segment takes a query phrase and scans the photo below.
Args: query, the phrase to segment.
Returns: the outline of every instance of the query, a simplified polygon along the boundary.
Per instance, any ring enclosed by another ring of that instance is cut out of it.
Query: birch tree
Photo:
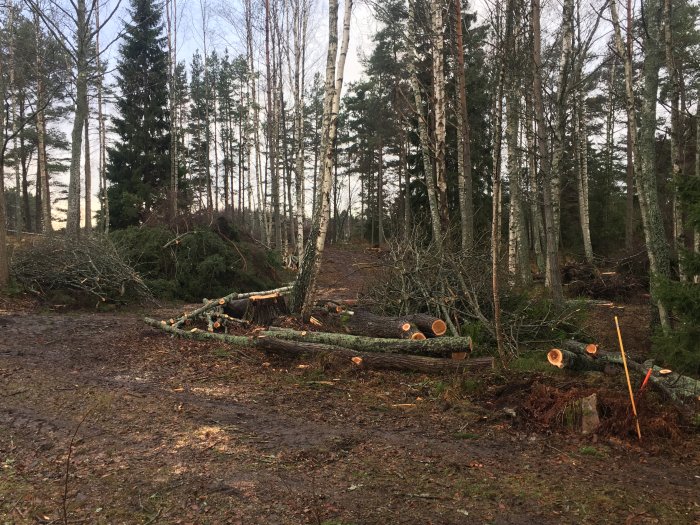
[[[316,281],[320,267],[330,216],[330,197],[335,159],[333,152],[337,131],[337,124],[345,63],[349,44],[352,0],[345,0],[344,9],[342,41],[338,56],[338,0],[330,0],[328,17],[329,25],[329,41],[326,64],[323,128],[321,149],[323,157],[323,163],[318,201],[314,213],[312,229],[307,243],[302,265],[292,294],[291,307],[293,311],[300,311],[307,316],[314,301]]]
[[[430,7],[432,35],[432,61],[434,113],[434,130],[435,174],[440,221],[443,231],[447,230],[449,223],[449,218],[447,198],[446,159],[446,108],[444,62],[444,35],[443,0],[431,0]]]

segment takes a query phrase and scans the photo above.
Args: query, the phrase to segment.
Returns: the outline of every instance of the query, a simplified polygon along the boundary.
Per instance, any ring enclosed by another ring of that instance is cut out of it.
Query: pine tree
[[[120,50],[121,56],[117,69],[121,97],[117,99],[116,104],[119,116],[113,119],[114,130],[119,138],[109,152],[107,178],[112,184],[108,191],[110,204],[110,224],[117,228],[138,224],[166,201],[170,175],[170,134],[168,96],[168,59],[160,12],[152,0],[132,0],[131,8],[132,20],[125,28],[125,40]]]

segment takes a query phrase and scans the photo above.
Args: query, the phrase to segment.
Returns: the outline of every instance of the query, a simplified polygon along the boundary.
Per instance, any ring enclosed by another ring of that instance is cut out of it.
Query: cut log
[[[461,372],[465,370],[489,370],[493,368],[494,360],[491,356],[460,361],[445,359],[396,354],[385,354],[365,352],[360,352],[341,347],[316,343],[291,341],[273,337],[265,337],[256,340],[256,347],[268,351],[290,356],[329,355],[337,356],[352,362],[357,366],[378,369],[421,372],[426,373],[447,373]]]
[[[415,334],[422,333],[412,322],[405,318],[401,318],[382,316],[363,310],[343,311],[339,316],[340,323],[348,333],[355,335],[360,335],[373,337],[399,339],[413,339]]]
[[[411,314],[404,316],[404,318],[416,325],[419,330],[429,337],[436,337],[444,335],[447,331],[447,324],[441,319],[425,314]]]
[[[444,337],[420,340],[404,340],[375,338],[362,336],[355,336],[347,334],[319,332],[302,332],[284,328],[271,327],[266,331],[262,331],[261,335],[289,340],[335,345],[359,351],[390,353],[400,353],[420,355],[430,355],[449,356],[453,353],[470,352],[471,348],[471,339],[467,337]]]
[[[678,374],[653,364],[645,365],[628,358],[627,363],[629,369],[639,376],[645,377],[649,368],[653,369],[649,380],[652,385],[668,398],[674,401],[684,398],[693,398],[697,399],[700,394],[700,380]],[[623,362],[620,352],[607,352],[596,347],[594,360],[602,364],[609,364],[622,366]],[[574,354],[590,356],[586,348],[590,345],[573,340],[562,341],[563,346]]]
[[[209,332],[195,328],[189,331],[182,330],[165,322],[149,318],[144,318],[144,322],[149,325],[180,337],[198,340],[213,340],[225,342],[235,346],[247,348],[255,348],[288,356],[332,354],[348,360],[358,366],[370,368],[431,373],[461,372],[465,370],[484,370],[493,369],[494,361],[492,357],[487,357],[458,361],[454,361],[447,359],[423,357],[409,355],[385,354],[366,352],[361,352],[341,347],[323,344],[293,341],[289,341],[275,337],[263,337],[253,338]]]
[[[599,371],[604,368],[604,364],[597,361],[585,355],[561,349],[552,349],[548,352],[547,357],[549,363],[561,369],[565,369],[579,371],[590,371],[595,370]]]

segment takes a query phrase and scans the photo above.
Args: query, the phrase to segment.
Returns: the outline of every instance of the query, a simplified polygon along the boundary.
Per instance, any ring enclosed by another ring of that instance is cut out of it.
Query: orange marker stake
[[[633,414],[635,419],[636,427],[637,434],[640,441],[642,440],[640,427],[633,392],[631,384],[630,377],[625,354],[624,349],[621,333],[617,316],[615,316],[615,321],[621,353],[624,368],[629,392]]]

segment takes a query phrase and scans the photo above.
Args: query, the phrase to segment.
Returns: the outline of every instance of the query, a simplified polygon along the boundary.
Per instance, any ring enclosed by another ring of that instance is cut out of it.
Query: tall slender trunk
[[[683,177],[682,168],[682,155],[681,138],[684,134],[680,103],[681,93],[681,82],[680,67],[674,46],[672,23],[672,0],[664,0],[663,10],[665,51],[666,57],[666,68],[669,74],[671,114],[671,160],[672,170],[671,177],[674,186],[673,197],[673,229],[674,251],[677,262],[677,269],[681,282],[687,282],[687,277],[681,264],[681,254],[685,244],[682,202],[679,194],[678,187]]]
[[[308,18],[307,0],[296,0],[294,6],[293,34],[294,38],[294,89],[295,111],[294,118],[296,145],[295,150],[295,179],[296,213],[296,237],[297,255],[301,266],[304,253],[304,209],[305,203],[304,184],[304,98],[306,37]]]
[[[385,235],[383,222],[384,208],[383,185],[384,187],[384,147],[381,138],[379,143],[378,158],[377,190],[377,203],[376,203],[378,223],[378,243],[381,245],[385,243]]]
[[[437,192],[430,149],[430,141],[427,117],[424,110],[423,97],[417,73],[418,54],[416,39],[416,23],[415,6],[416,0],[409,0],[408,7],[407,48],[411,54],[408,64],[409,75],[413,93],[418,124],[423,166],[430,211],[433,240],[440,247],[442,243],[442,229],[440,213],[438,206]]]
[[[625,233],[626,247],[628,251],[632,249],[634,243],[635,213],[634,199],[635,191],[635,172],[638,168],[638,159],[635,151],[636,143],[637,124],[634,106],[634,96],[631,91],[632,87],[633,41],[633,13],[632,0],[627,0],[627,21],[626,40],[624,48],[621,44],[616,44],[620,57],[624,59],[625,80],[626,84],[627,112],[627,135],[626,142],[627,146],[626,157],[627,164],[626,169],[626,226]],[[614,14],[617,14],[616,5]],[[628,64],[629,66],[629,80],[628,77]],[[628,102],[632,101],[631,108]],[[629,82],[629,93],[627,86]],[[617,26],[619,27],[619,20]]]
[[[170,178],[169,185],[168,214],[171,225],[176,221],[178,214],[178,142],[177,113],[178,107],[176,99],[175,71],[177,59],[176,37],[177,31],[177,13],[176,0],[166,0],[165,4],[168,52],[168,73],[170,124]],[[102,96],[98,93],[98,97]]]
[[[546,245],[546,281],[555,304],[563,304],[563,293],[559,268],[558,231],[555,222],[554,214],[552,174],[549,164],[549,154],[546,141],[543,96],[542,75],[541,40],[540,18],[541,14],[540,0],[532,0],[532,12],[531,19],[533,39],[532,49],[533,55],[533,100],[536,122],[537,147],[542,175]]]
[[[493,120],[494,139],[493,152],[492,195],[491,253],[492,265],[492,295],[494,314],[494,327],[496,335],[497,349],[501,360],[505,365],[506,359],[501,321],[500,290],[499,273],[501,234],[501,146],[502,142],[503,96],[505,77],[504,56],[497,56],[498,71]],[[509,0],[506,12],[507,26],[512,32],[513,16],[513,0]],[[500,12],[495,15],[500,17]],[[496,35],[499,40],[501,35]]]
[[[696,178],[700,179],[700,104],[696,111],[695,120],[696,126],[695,130],[696,134],[695,155],[695,174]],[[693,249],[696,254],[700,254],[700,228],[696,227],[694,228],[693,243]],[[694,283],[700,283],[700,274],[694,276]],[[696,91],[697,91],[698,100],[700,100],[700,84],[699,84]]]
[[[19,137],[20,141],[19,154],[21,170],[21,200],[25,231],[29,232],[33,231],[31,218],[29,192],[28,167],[28,152],[26,147],[24,134],[20,133]],[[26,117],[25,108],[24,97],[21,98],[19,106],[20,110],[19,115],[20,121],[24,122]]]
[[[36,39],[36,87],[37,99],[36,104],[37,108],[36,119],[37,147],[37,185],[36,192],[40,199],[41,205],[40,213],[37,213],[37,220],[41,217],[42,233],[48,233],[52,232],[51,207],[50,184],[47,166],[46,143],[46,130],[44,106],[45,102],[45,94],[43,58],[43,49],[41,43],[41,36],[39,16],[35,11],[34,20]]]
[[[270,50],[271,28],[270,0],[265,0],[265,47],[266,61],[267,109],[267,131],[269,166],[270,168],[272,187],[273,225],[274,239],[274,248],[280,251],[282,242],[281,233],[280,201],[276,151],[275,114],[272,89],[275,84],[276,72],[271,62]]]
[[[443,51],[444,47],[444,28],[442,6],[442,0],[431,0],[432,48],[432,64],[433,86],[435,135],[435,174],[439,212],[442,230],[447,231],[449,224],[447,193],[446,164],[446,109],[444,63]]]
[[[404,204],[404,225],[403,230],[404,236],[404,240],[407,241],[411,239],[412,212],[410,186],[410,174],[407,163],[407,148],[409,147],[405,131],[403,131],[401,135],[400,157],[399,162],[404,178],[404,194],[403,198]]]
[[[612,190],[615,184],[614,167],[614,160],[615,136],[614,129],[616,112],[614,90],[617,65],[616,60],[613,60],[610,70],[610,76],[608,82],[608,93],[606,123],[606,144],[605,148],[606,154],[606,171],[605,186],[606,190]],[[605,213],[604,218],[607,219],[607,213]]]
[[[554,146],[551,176],[553,216],[555,233],[558,240],[560,236],[560,218],[561,180],[564,164],[564,160],[567,114],[567,103],[569,99],[569,75],[570,71],[573,33],[573,0],[564,0],[562,15],[562,47],[560,56],[555,109],[556,121],[554,128]]]
[[[473,193],[470,130],[468,114],[463,40],[461,0],[454,0],[455,23],[456,33],[456,47],[458,91],[457,101],[458,105],[457,113],[458,153],[458,179],[461,241],[462,249],[467,250],[472,248],[474,235],[473,228]]]
[[[505,51],[507,57],[503,66],[507,70],[504,76],[505,87],[506,119],[507,170],[510,191],[508,241],[508,271],[511,281],[526,284],[530,282],[531,276],[529,265],[529,246],[525,224],[525,216],[523,206],[521,171],[521,148],[519,143],[521,106],[520,79],[517,66],[520,56],[520,52],[514,28],[521,26],[516,7],[516,2],[512,0],[509,3],[509,21],[506,34]]]
[[[337,123],[343,80],[343,75],[349,42],[352,7],[352,0],[345,0],[343,25],[342,42],[337,64],[336,59],[338,43],[337,25],[338,11],[338,0],[329,0],[329,42],[327,60],[324,105],[323,162],[323,167],[318,207],[315,211],[313,227],[307,244],[303,262],[292,295],[292,310],[301,310],[305,316],[309,312],[314,300],[316,279],[320,268],[330,214],[330,195],[335,158],[333,154],[337,131]]]
[[[71,158],[69,179],[66,233],[69,237],[78,237],[80,230],[80,203],[81,197],[80,172],[83,126],[88,113],[87,100],[89,36],[90,30],[87,19],[85,0],[76,0],[77,32],[76,53],[75,57],[77,77],[76,82],[75,111],[71,137]]]
[[[590,229],[589,196],[588,183],[588,164],[587,153],[588,139],[586,125],[586,120],[585,101],[581,100],[584,95],[581,93],[577,93],[574,100],[574,148],[577,168],[576,173],[579,207],[579,217],[584,249],[585,258],[588,263],[593,263],[593,254]]]
[[[5,164],[6,140],[5,131],[6,127],[5,116],[5,111],[0,111],[0,291],[4,291],[7,287],[9,283],[9,262],[7,240],[7,214],[6,209],[5,186],[4,180],[5,176],[4,168]],[[5,100],[6,92],[6,87],[4,83],[0,83],[0,100]],[[0,59],[0,78],[4,77],[4,61]]]
[[[89,129],[89,117],[86,116],[84,126],[84,161],[85,195],[85,209],[84,226],[85,232],[89,234],[91,230],[92,224],[91,196],[92,191],[91,182],[91,165],[90,152]]]
[[[95,2],[95,20],[96,28],[95,42],[97,75],[96,82],[98,113],[98,131],[99,153],[98,172],[100,183],[100,194],[101,212],[103,224],[103,233],[109,233],[109,201],[107,193],[106,164],[106,128],[104,111],[103,86],[103,75],[101,70],[100,29],[99,2]],[[176,117],[174,112],[171,108],[171,119],[174,121]]]
[[[531,223],[532,239],[538,270],[542,271],[546,268],[545,257],[545,245],[540,192],[540,185],[538,180],[537,159],[536,139],[533,127],[533,113],[531,95],[526,94],[526,134],[528,165],[530,214],[532,218]]]
[[[618,54],[625,57],[625,70],[626,104],[628,120],[634,124],[630,128],[632,143],[635,150],[635,174],[645,238],[650,265],[651,283],[651,295],[658,308],[660,321],[664,331],[670,329],[670,320],[668,311],[664,303],[656,297],[655,293],[658,279],[669,275],[669,257],[658,200],[655,169],[655,145],[656,107],[660,61],[659,42],[658,7],[657,0],[645,0],[644,7],[646,15],[645,40],[645,55],[643,67],[644,86],[640,114],[640,132],[638,138],[635,120],[635,99],[634,95],[631,57],[626,54],[622,39],[616,2],[610,2],[610,8]]]
[[[20,177],[20,155],[18,143],[19,125],[18,102],[18,89],[16,83],[15,36],[14,15],[15,8],[10,0],[8,7],[9,14],[8,18],[9,38],[9,55],[8,59],[9,67],[9,83],[11,91],[12,138],[13,148],[13,172],[15,176],[15,227],[17,239],[20,239],[24,229],[23,224],[23,213],[21,205],[22,195]]]

